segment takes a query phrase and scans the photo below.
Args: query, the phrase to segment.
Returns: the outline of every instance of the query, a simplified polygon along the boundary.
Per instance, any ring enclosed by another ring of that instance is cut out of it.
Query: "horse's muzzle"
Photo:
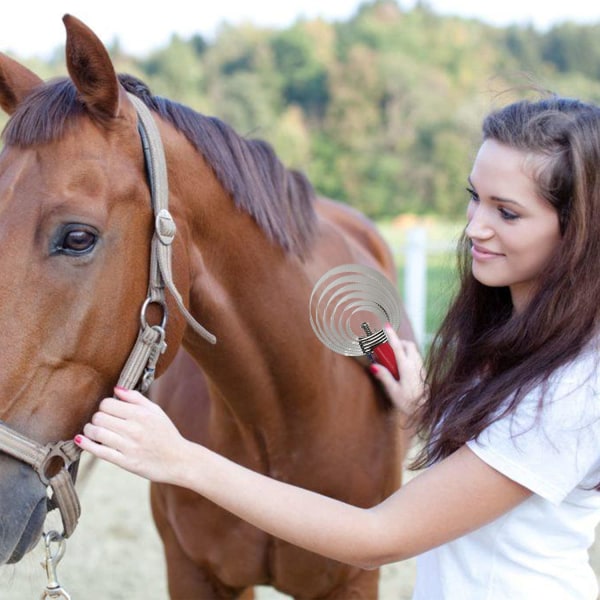
[[[37,475],[31,468],[9,457],[1,456],[0,461],[0,565],[8,563],[16,563],[39,542],[47,512],[47,500],[46,489]]]

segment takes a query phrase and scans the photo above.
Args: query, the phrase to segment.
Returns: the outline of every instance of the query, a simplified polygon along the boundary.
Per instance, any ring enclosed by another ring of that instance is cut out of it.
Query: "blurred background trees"
[[[439,16],[423,1],[406,11],[399,0],[366,0],[348,21],[299,20],[286,29],[273,30],[248,25],[222,27],[210,41],[197,34],[188,40],[174,35],[168,44],[141,58],[124,55],[117,40],[108,46],[119,72],[130,72],[147,82],[155,94],[166,96],[229,122],[243,136],[267,138],[287,165],[307,172],[319,193],[345,201],[377,220],[403,213],[450,217],[462,216],[466,202],[465,183],[479,141],[481,120],[488,111],[518,97],[538,97],[541,89],[600,103],[600,25],[577,25],[566,22],[542,33],[530,26],[493,27],[477,20]],[[45,63],[36,58],[27,64],[44,78],[65,74],[62,47]]]

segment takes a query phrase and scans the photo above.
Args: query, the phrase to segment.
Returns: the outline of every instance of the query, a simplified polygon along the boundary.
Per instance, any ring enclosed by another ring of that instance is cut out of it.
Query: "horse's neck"
[[[221,210],[220,223],[216,222],[204,232],[197,228],[197,236],[192,242],[194,250],[190,254],[192,281],[190,293],[190,307],[195,317],[217,337],[217,345],[212,347],[187,332],[184,345],[200,361],[210,378],[225,390],[229,388],[233,377],[238,383],[243,381],[249,390],[262,389],[264,393],[276,393],[265,388],[267,380],[277,386],[272,373],[276,359],[280,369],[287,370],[302,359],[302,348],[315,339],[308,321],[308,304],[311,288],[311,283],[301,260],[287,255],[265,237],[248,216],[233,210]]]
[[[184,337],[184,346],[197,360],[210,380],[222,395],[237,401],[245,395],[261,395],[261,404],[280,401],[283,392],[302,395],[302,382],[313,364],[317,363],[323,351],[309,324],[308,309],[310,294],[314,280],[313,266],[286,252],[270,240],[248,214],[236,208],[211,171],[191,148],[185,152],[186,143],[178,140],[169,150],[183,153],[179,166],[185,177],[173,177],[172,189],[175,207],[182,222],[190,279],[190,308],[194,317],[218,338],[213,347],[188,329]]]

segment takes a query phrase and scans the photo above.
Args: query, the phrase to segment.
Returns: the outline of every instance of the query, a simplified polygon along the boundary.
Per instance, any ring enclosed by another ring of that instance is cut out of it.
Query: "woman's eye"
[[[466,190],[469,195],[469,200],[472,201],[477,202],[479,201],[479,197],[475,191],[475,190],[472,189],[467,187]]]
[[[55,252],[72,255],[80,255],[88,253],[95,247],[98,237],[97,233],[80,225],[72,225],[65,228],[59,237],[55,248]]]
[[[503,219],[508,220],[515,220],[519,218],[519,215],[502,207],[499,207],[498,209]]]

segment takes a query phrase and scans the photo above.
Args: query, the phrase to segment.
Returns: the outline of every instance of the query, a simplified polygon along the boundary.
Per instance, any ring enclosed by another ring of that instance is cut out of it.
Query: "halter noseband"
[[[187,309],[173,281],[171,265],[172,257],[171,245],[176,233],[175,223],[168,210],[168,182],[165,155],[159,131],[150,111],[142,101],[132,94],[127,93],[138,114],[138,130],[141,138],[150,186],[152,206],[155,217],[155,229],[151,244],[149,281],[147,297],[142,304],[138,337],[121,373],[117,385],[129,389],[137,388],[143,393],[147,392],[154,379],[156,363],[166,348],[165,333],[167,318],[167,308],[165,288],[169,290],[186,321],[196,332],[210,343],[216,343],[216,338],[196,321]],[[13,430],[5,423],[0,420],[0,451],[5,453],[31,466],[44,485],[52,488],[52,495],[49,501],[49,509],[59,508],[64,530],[63,537],[69,537],[75,529],[82,510],[74,486],[78,461],[82,451],[71,441],[61,441],[43,445]],[[146,318],[146,310],[151,303],[161,306],[163,316],[160,325],[150,325]],[[50,465],[58,457],[64,463],[56,474],[50,476],[48,472]]]

